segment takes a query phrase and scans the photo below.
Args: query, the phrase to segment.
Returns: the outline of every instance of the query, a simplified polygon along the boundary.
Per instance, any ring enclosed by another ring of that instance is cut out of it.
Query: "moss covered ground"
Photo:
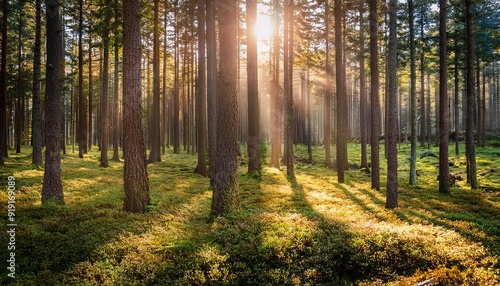
[[[131,214],[123,212],[123,162],[110,162],[110,168],[100,168],[95,146],[82,160],[74,152],[62,156],[62,170],[65,204],[41,206],[40,197],[43,169],[32,165],[28,146],[19,154],[11,153],[0,173],[1,182],[0,209],[7,224],[7,176],[14,176],[16,181],[16,279],[7,276],[7,234],[3,230],[1,236],[1,284],[28,285],[412,285],[430,279],[437,285],[500,285],[500,147],[489,141],[489,147],[477,148],[479,190],[472,190],[466,185],[465,157],[454,157],[450,146],[450,172],[460,176],[448,196],[437,192],[438,159],[432,156],[419,158],[417,186],[408,186],[409,160],[409,146],[401,144],[399,154],[399,209],[385,210],[385,193],[370,189],[370,175],[363,170],[351,170],[347,172],[345,184],[338,184],[335,171],[324,169],[324,149],[320,146],[314,147],[313,162],[307,160],[307,147],[296,146],[296,182],[288,182],[285,171],[264,167],[262,176],[257,178],[246,175],[245,154],[241,159],[239,182],[242,209],[213,221],[208,220],[211,201],[210,180],[193,173],[197,156],[173,153],[170,149],[162,158],[163,162],[148,165],[152,203],[147,214]],[[360,146],[353,143],[349,145],[349,158],[352,163],[359,163]],[[382,160],[382,190],[385,182],[385,160]],[[429,150],[437,154],[437,147]]]

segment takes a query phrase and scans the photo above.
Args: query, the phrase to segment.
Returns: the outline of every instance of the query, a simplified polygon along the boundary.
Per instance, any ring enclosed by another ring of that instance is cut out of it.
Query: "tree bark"
[[[102,80],[101,103],[101,127],[100,142],[101,148],[100,167],[108,167],[108,161],[107,150],[109,138],[109,131],[108,98],[109,76],[109,27],[106,25],[104,25],[103,34],[103,61]],[[105,13],[105,18],[104,22],[109,23],[111,17],[110,12],[110,2],[111,1],[107,0],[106,4]]]
[[[285,150],[284,158],[287,168],[287,177],[291,180],[295,180],[294,164],[293,139],[294,112],[293,93],[293,35],[294,25],[293,23],[294,19],[293,15],[294,11],[294,5],[293,0],[285,0],[284,32],[285,36],[284,41],[284,98],[285,122]]]
[[[409,9],[409,13],[410,53],[410,96],[411,130],[411,135],[410,165],[409,184],[412,185],[416,184],[417,174],[416,168],[417,152],[417,143],[418,145],[417,136],[418,131],[417,124],[417,120],[418,116],[417,109],[416,78],[415,40],[414,31],[414,10],[413,1],[409,0],[408,3]],[[423,115],[421,113],[421,118]],[[423,89],[423,85],[421,88]]]
[[[123,0],[124,37],[123,56],[123,75],[124,79],[123,106],[124,150],[124,190],[125,194],[124,203],[124,210],[128,212],[139,213],[147,212],[146,206],[149,202],[149,184],[146,159],[146,149],[144,141],[141,117],[141,50],[140,10],[141,0]]]
[[[342,25],[342,19],[343,9],[341,0],[335,0],[335,49],[336,74],[337,104],[336,108],[337,112],[337,121],[336,119],[337,127],[336,146],[338,183],[344,183],[344,171],[349,169],[347,153],[348,121],[348,98],[346,84],[346,78],[345,67],[343,58],[344,54],[343,48]]]
[[[397,38],[396,40],[397,28],[396,20],[397,14],[397,0],[390,0],[389,5],[389,12],[390,16],[389,21],[389,29],[388,66],[389,78],[388,95],[388,133],[388,142],[387,175],[387,187],[386,208],[391,209],[398,207],[398,169],[397,146],[397,140],[398,136],[397,131],[397,68]]]
[[[205,21],[206,23],[205,14],[205,0],[198,0],[198,68],[198,73],[196,95],[196,121],[197,141],[198,163],[195,172],[205,177],[208,175],[206,166],[205,155],[207,140],[207,127],[206,110],[207,106],[206,87],[206,79],[205,38]]]
[[[159,0],[154,0],[154,12],[153,35],[153,99],[151,119],[152,119],[149,128],[151,128],[150,139],[150,144],[151,148],[148,161],[152,163],[161,161],[160,142],[160,58],[159,35]]]
[[[215,178],[215,168],[217,153],[216,154],[217,142],[217,67],[217,47],[216,38],[215,15],[215,0],[206,0],[207,18],[207,32],[207,90],[207,94],[208,140],[209,162],[209,175],[212,180]]]
[[[466,6],[466,91],[467,105],[466,115],[467,119],[466,124],[466,149],[468,182],[472,189],[477,189],[478,185],[476,171],[476,155],[474,137],[475,107],[476,107],[473,69],[474,63],[474,46],[472,12],[471,13],[472,0],[465,0]]]
[[[447,4],[447,0],[440,0],[440,15],[439,22],[440,20],[439,33],[439,71],[440,75],[439,80],[439,192],[444,193],[449,193],[450,184],[449,183],[448,143],[448,106],[447,83],[447,68],[446,27],[447,13],[446,9]]]
[[[380,125],[380,109],[379,86],[378,48],[378,27],[377,0],[369,0],[369,5],[370,13],[369,17],[370,23],[370,61],[371,95],[371,169],[372,167],[371,176],[371,185],[372,189],[380,190],[380,162],[379,147]]]
[[[45,112],[45,121],[46,125],[45,136],[46,147],[45,160],[45,166],[42,190],[42,204],[53,202],[60,204],[64,204],[64,198],[61,177],[61,159],[60,155],[61,121],[61,114],[60,107],[62,92],[61,67],[61,63],[63,59],[63,48],[61,18],[59,13],[60,5],[59,0],[46,0],[46,40],[47,52],[46,85]]]
[[[79,157],[83,159],[83,155],[87,153],[87,111],[86,100],[85,96],[83,92],[83,47],[83,0],[79,0],[78,40],[78,108],[79,106],[78,115],[78,130],[79,152]]]
[[[360,69],[360,124],[361,146],[361,161],[360,168],[368,168],[367,155],[367,116],[368,118],[367,109],[366,79],[365,68],[365,51],[364,22],[364,15],[365,9],[364,7],[365,1],[360,1],[359,11],[360,13],[360,18],[359,22],[360,28],[360,45],[359,49]]]
[[[331,74],[330,59],[330,45],[329,40],[330,36],[330,29],[329,25],[330,19],[329,13],[330,9],[329,8],[328,1],[325,1],[325,66],[325,78],[324,101],[324,137],[325,159],[325,167],[329,169],[333,168],[331,157],[331,99],[330,78]]]
[[[41,92],[41,55],[41,0],[35,0],[35,34],[33,68],[33,100],[32,115],[33,119],[32,126],[32,143],[33,147],[32,156],[32,164],[40,166],[43,164],[42,159],[42,115]],[[0,152],[0,159],[2,156]]]
[[[223,216],[227,214],[231,211],[239,208],[240,202],[237,177],[237,169],[238,165],[237,161],[238,153],[237,130],[238,103],[237,100],[237,63],[238,59],[237,46],[237,0],[220,0],[219,5],[219,50],[221,55],[224,55],[224,61],[220,61],[220,65],[217,89],[220,95],[218,102],[217,113],[217,135],[218,143],[216,153],[217,155],[215,176],[212,181],[213,193],[211,211],[211,217]]]
[[[120,134],[119,121],[119,41],[115,38],[114,45],[114,80],[113,78],[114,85],[113,92],[114,90],[113,109],[113,130],[113,154],[112,161],[116,162],[120,162],[119,151]],[[118,0],[115,0],[115,7],[114,11],[115,23],[115,37],[118,37],[118,30],[120,21],[119,16],[119,11],[118,7],[119,5]]]
[[[257,0],[247,0],[246,2],[247,12],[247,61],[248,107],[248,155],[249,159],[248,166],[248,174],[260,176],[261,171],[260,152],[260,120],[258,78],[258,58],[257,41],[255,27],[257,16]]]

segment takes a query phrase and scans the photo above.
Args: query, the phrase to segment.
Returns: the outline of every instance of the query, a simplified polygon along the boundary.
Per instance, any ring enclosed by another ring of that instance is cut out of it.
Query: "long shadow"
[[[370,207],[343,186],[342,185],[337,183],[335,187],[341,190],[349,199],[355,203],[365,211],[371,214],[379,220],[381,221],[385,221],[386,219],[385,217],[381,216],[379,211],[375,209]],[[382,207],[384,206],[384,202],[383,202],[370,193],[369,197],[372,199],[375,204],[380,206]]]

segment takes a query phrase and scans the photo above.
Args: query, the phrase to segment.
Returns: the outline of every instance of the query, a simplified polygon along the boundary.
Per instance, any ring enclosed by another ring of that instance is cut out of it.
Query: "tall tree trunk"
[[[116,162],[120,162],[119,153],[120,132],[119,123],[119,41],[115,38],[114,45],[114,80],[113,78],[114,85],[113,92],[114,90],[113,109],[113,146],[113,155],[112,160]],[[119,4],[118,0],[115,0],[115,7],[114,11],[115,23],[115,36],[117,37],[120,20],[119,15]]]
[[[40,166],[43,164],[42,159],[42,125],[41,82],[41,55],[41,0],[35,0],[35,34],[33,68],[33,100],[32,115],[33,119],[32,126],[32,143],[33,147],[32,156],[32,164]],[[0,159],[2,156],[0,152]]]
[[[325,158],[325,167],[329,169],[333,168],[331,157],[331,97],[330,78],[331,74],[330,57],[330,45],[329,40],[330,36],[330,29],[329,25],[330,21],[330,9],[327,1],[325,1],[325,46],[325,77],[324,100],[324,136]]]
[[[249,159],[248,166],[248,173],[260,176],[261,171],[260,152],[260,140],[259,136],[260,130],[260,115],[259,104],[258,81],[258,59],[257,40],[255,27],[257,16],[257,0],[246,0],[247,14],[247,61],[248,107],[248,155]]]
[[[78,40],[78,100],[79,98],[78,105],[79,109],[78,114],[78,121],[79,157],[83,159],[83,155],[87,153],[87,111],[86,100],[85,96],[83,92],[83,62],[84,64],[83,55],[83,0],[79,0]]]
[[[151,125],[148,127],[151,128],[151,138],[150,136],[151,144],[151,148],[148,161],[151,163],[161,161],[160,142],[160,56],[159,33],[159,0],[154,0],[154,13],[153,36],[153,89],[152,120]]]
[[[397,147],[397,140],[398,136],[397,131],[397,41],[396,37],[397,31],[397,25],[396,21],[397,15],[397,0],[390,0],[389,5],[389,31],[388,66],[389,78],[388,87],[388,106],[389,110],[388,117],[388,129],[385,131],[388,132],[388,138],[387,179],[387,187],[386,208],[391,209],[398,207],[398,170]],[[412,18],[410,15],[410,22]]]
[[[478,185],[476,171],[476,155],[474,137],[474,129],[475,115],[474,113],[476,104],[475,101],[475,95],[473,67],[474,63],[474,51],[473,25],[471,8],[472,4],[472,0],[465,0],[466,8],[466,86],[467,106],[467,110],[466,114],[467,118],[466,125],[466,150],[468,178],[468,182],[472,189],[477,189]]]
[[[458,158],[460,153],[459,148],[459,137],[460,127],[459,129],[460,122],[459,113],[460,115],[459,108],[459,88],[460,90],[459,83],[459,66],[458,68],[459,62],[459,57],[460,53],[458,51],[458,41],[455,41],[454,45],[455,49],[454,64],[454,85],[455,83],[454,90],[454,123],[455,127],[454,130],[455,150],[455,154]]]
[[[480,82],[481,74],[481,70],[480,61],[479,57],[476,57],[476,66],[477,88],[477,97],[478,105],[477,109],[478,113],[477,124],[477,143],[478,147],[485,147],[485,122],[484,118],[485,108],[485,81],[486,79],[484,71],[484,67],[483,65],[482,82],[482,89],[481,86],[481,80]]]
[[[378,25],[377,0],[369,0],[369,5],[370,13],[369,17],[370,23],[370,59],[371,95],[371,165],[372,169],[371,176],[371,186],[373,189],[380,190],[380,162],[379,147],[380,125],[380,109],[379,86],[378,48]]]
[[[179,29],[178,24],[176,21],[175,32],[175,36],[174,43],[175,41],[174,56],[174,83],[173,106],[173,139],[174,153],[179,155],[180,151],[180,134],[179,127],[180,129],[179,122],[179,49],[178,45],[179,41]],[[174,7],[174,18],[177,22],[177,8],[178,7]],[[177,1],[175,5],[177,6]]]
[[[237,128],[238,102],[237,101],[237,68],[238,54],[237,49],[237,9],[238,5],[236,0],[221,0],[219,7],[219,50],[221,55],[224,55],[224,61],[220,61],[220,65],[217,89],[220,95],[217,108],[217,133],[218,143],[216,151],[217,156],[215,176],[212,181],[213,193],[211,211],[211,217],[223,216],[232,210],[239,208],[240,202],[237,177],[237,169],[238,165],[237,160],[238,155]]]
[[[426,134],[426,127],[427,129],[426,120],[427,122],[426,115],[425,88],[425,63],[424,40],[424,30],[423,15],[421,15],[420,27],[421,33],[421,40],[420,63],[420,147],[425,148],[426,136],[430,136],[430,134]],[[424,10],[420,12],[425,13]],[[429,106],[426,108],[428,109],[431,107]]]
[[[273,36],[270,61],[271,71],[271,100],[270,104],[271,114],[271,125],[270,129],[271,137],[271,152],[270,167],[276,168],[280,169],[281,143],[281,129],[282,119],[281,121],[282,110],[280,107],[280,95],[281,89],[279,83],[280,66],[279,62],[280,54],[280,38],[279,34],[280,18],[280,6],[279,1],[275,0],[273,2]]]
[[[23,43],[22,30],[23,24],[22,20],[23,14],[24,1],[20,1],[20,6],[18,22],[18,34],[17,57],[18,62],[17,64],[18,68],[17,73],[17,93],[15,109],[15,143],[16,153],[21,153],[22,128],[24,116],[22,106],[22,102],[24,95],[24,84],[22,80],[22,70],[23,64],[22,53]]]
[[[293,31],[294,27],[293,22],[294,5],[293,0],[285,0],[284,15],[284,44],[283,48],[284,54],[284,99],[285,121],[285,145],[284,152],[285,150],[284,158],[287,168],[287,177],[291,180],[295,180],[294,164],[293,141],[293,127],[294,117],[293,94]]]
[[[217,153],[216,154],[217,140],[217,47],[216,38],[215,15],[215,0],[206,0],[207,18],[207,24],[206,28],[207,38],[207,94],[208,140],[209,164],[209,177],[213,180],[215,177],[216,168],[215,168]]]
[[[337,91],[336,94],[337,102],[336,106],[337,114],[337,126],[336,147],[337,161],[338,183],[344,183],[344,171],[349,169],[347,153],[348,121],[348,99],[346,85],[346,78],[345,67],[343,58],[344,54],[343,48],[342,25],[342,17],[343,13],[342,2],[341,0],[335,0],[335,5],[334,9],[335,17],[335,48],[336,76],[336,87]]]
[[[92,39],[90,34],[89,36],[89,56],[88,60],[89,68],[88,67],[89,73],[89,83],[88,90],[89,88],[88,103],[88,150],[90,150],[92,146],[93,142],[93,83],[92,50]]]
[[[360,124],[361,146],[361,161],[360,168],[368,168],[367,157],[367,115],[367,102],[366,85],[365,62],[365,51],[364,22],[364,15],[365,9],[364,7],[365,1],[360,1],[359,7],[360,17],[359,23],[360,27],[360,45],[359,49],[360,69]]]
[[[149,202],[149,182],[147,170],[146,155],[146,149],[144,141],[141,117],[141,45],[140,12],[141,0],[123,0],[123,17],[124,21],[123,50],[123,114],[124,142],[124,190],[125,194],[124,203],[124,210],[128,212],[138,213],[147,212],[146,206]]]
[[[9,1],[5,0],[2,3],[2,36],[1,47],[2,51],[1,54],[0,77],[0,165],[4,165],[3,157],[8,157],[7,146],[7,101],[6,103],[7,95],[7,62],[8,24],[8,11]]]
[[[416,78],[416,66],[414,26],[414,8],[412,0],[408,0],[409,12],[410,52],[410,96],[411,130],[411,136],[410,165],[409,184],[412,185],[416,184],[417,174],[416,168],[417,152],[417,132],[418,134],[417,125],[417,120],[418,116],[417,109]],[[421,113],[421,118],[423,115]],[[421,88],[423,89],[423,85]]]
[[[46,149],[45,158],[45,166],[42,190],[42,203],[47,203],[51,201],[64,205],[64,198],[61,177],[61,159],[60,155],[61,121],[61,114],[60,107],[62,91],[61,69],[61,63],[63,59],[62,25],[59,11],[60,5],[59,0],[46,0],[46,39],[47,53],[45,115],[45,121],[46,125],[45,134]]]
[[[439,81],[439,192],[444,193],[449,193],[450,184],[449,183],[448,143],[448,106],[447,83],[447,67],[446,28],[447,12],[446,10],[447,0],[440,0],[440,15],[439,19],[440,23],[439,30],[439,74],[440,72]]]
[[[102,81],[101,104],[101,134],[100,140],[101,148],[100,167],[108,167],[108,161],[107,150],[109,138],[109,131],[108,98],[109,76],[109,27],[106,25],[104,25],[103,34],[103,60]],[[105,13],[105,23],[109,23],[111,17],[110,12],[110,5],[109,0],[107,0],[106,4]]]
[[[207,140],[207,121],[206,117],[207,107],[206,78],[205,39],[205,25],[206,21],[205,16],[205,6],[206,0],[198,0],[198,73],[196,95],[196,113],[197,141],[198,163],[195,172],[205,177],[208,175],[206,166],[205,155]]]

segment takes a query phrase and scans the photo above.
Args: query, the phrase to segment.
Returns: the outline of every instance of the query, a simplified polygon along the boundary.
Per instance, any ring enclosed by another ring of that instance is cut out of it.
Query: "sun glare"
[[[271,34],[271,22],[269,16],[259,13],[257,16],[257,20],[256,22],[254,31],[258,41],[267,40],[268,40]]]

